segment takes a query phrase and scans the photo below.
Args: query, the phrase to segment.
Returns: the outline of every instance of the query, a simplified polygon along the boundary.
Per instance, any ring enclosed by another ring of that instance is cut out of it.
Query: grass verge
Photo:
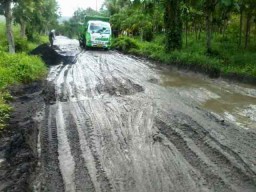
[[[44,63],[39,57],[35,56],[30,56],[24,53],[11,54],[1,51],[0,52],[0,129],[3,129],[7,120],[8,120],[11,111],[11,107],[8,104],[11,98],[7,90],[8,87],[12,85],[24,83],[30,83],[33,81],[38,80],[44,77],[47,73],[47,69]]]
[[[127,37],[122,36],[114,40],[113,47],[123,52],[140,56],[145,56],[151,59],[162,62],[168,64],[172,64],[178,67],[188,68],[189,69],[206,73],[214,77],[225,76],[247,77],[256,79],[256,54],[255,50],[251,49],[243,50],[245,49],[238,49],[235,43],[229,43],[233,41],[224,42],[224,37],[216,37],[213,41],[213,51],[210,55],[206,54],[205,47],[203,39],[195,41],[192,37],[188,38],[187,45],[184,45],[182,50],[177,50],[169,53],[165,52],[164,47],[164,36],[157,36],[152,42],[148,42],[142,41],[137,38],[133,38]]]
[[[31,51],[37,47],[40,44],[48,43],[48,36],[46,35],[34,34],[34,40],[32,41],[28,41],[27,38],[21,38],[20,35],[20,27],[17,25],[13,25],[13,31],[15,42],[15,48],[16,52],[20,53],[21,52],[25,52],[27,53]],[[8,52],[8,43],[6,38],[5,25],[4,23],[0,23],[0,51]]]
[[[47,43],[48,41],[48,37],[37,34],[36,33],[33,42],[27,40],[27,38],[20,38],[20,29],[18,25],[13,25],[13,31],[15,40],[15,44],[16,54],[11,54],[7,53],[8,51],[8,44],[5,33],[5,24],[0,22],[0,130],[4,128],[6,123],[10,116],[11,108],[9,104],[8,104],[11,99],[11,97],[8,91],[8,87],[12,85],[31,83],[33,81],[38,80],[45,76],[47,72],[47,68],[43,62],[39,57],[34,56],[30,56],[25,53],[28,53],[34,49],[40,44]]]

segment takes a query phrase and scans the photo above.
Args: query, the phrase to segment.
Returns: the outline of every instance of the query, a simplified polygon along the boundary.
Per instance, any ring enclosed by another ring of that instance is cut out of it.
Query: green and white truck
[[[86,16],[85,19],[84,23],[80,26],[79,42],[81,47],[87,48],[96,47],[100,48],[109,49],[110,47],[112,31],[111,30],[111,26],[109,22],[109,18],[103,17],[90,16]]]

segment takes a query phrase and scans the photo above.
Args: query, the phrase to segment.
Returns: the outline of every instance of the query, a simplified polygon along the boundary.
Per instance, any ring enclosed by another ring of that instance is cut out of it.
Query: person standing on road
[[[49,41],[52,48],[53,46],[53,42],[55,38],[55,30],[51,30],[49,34]]]

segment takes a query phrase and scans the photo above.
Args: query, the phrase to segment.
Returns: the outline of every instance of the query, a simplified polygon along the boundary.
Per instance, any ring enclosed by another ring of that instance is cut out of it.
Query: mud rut
[[[78,48],[78,43],[64,38],[59,38],[56,43],[59,47],[62,54],[68,53],[77,56],[72,64],[61,64],[51,68],[48,76],[49,92],[50,96],[45,109],[45,118],[41,132],[41,160],[42,174],[40,178],[41,191],[106,191],[128,192],[193,191],[256,191],[256,135],[254,131],[241,129],[233,125],[220,120],[180,97],[178,93],[169,91],[157,84],[158,76],[156,70],[150,67],[150,63],[114,52],[90,51],[83,51]]]

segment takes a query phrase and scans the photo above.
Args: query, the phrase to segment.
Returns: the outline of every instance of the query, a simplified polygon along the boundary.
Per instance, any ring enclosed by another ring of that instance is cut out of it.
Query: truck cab
[[[105,19],[97,17],[86,17],[85,22],[83,26],[82,32],[81,32],[79,41],[81,46],[88,48],[92,47],[96,47],[100,48],[109,49],[110,47],[111,38],[112,32],[111,28],[110,23],[106,21],[106,17]]]

